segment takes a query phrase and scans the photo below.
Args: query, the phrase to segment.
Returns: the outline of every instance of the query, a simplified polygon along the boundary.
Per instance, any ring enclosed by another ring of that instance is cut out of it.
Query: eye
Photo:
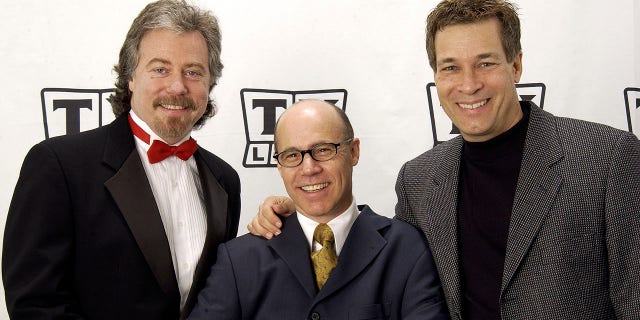
[[[166,68],[162,67],[158,67],[153,69],[153,72],[157,74],[166,74],[168,72]]]
[[[446,66],[442,68],[441,67],[441,71],[453,71],[457,70],[457,67],[452,65],[448,65],[450,66]]]
[[[293,160],[299,157],[300,155],[300,153],[298,152],[287,152],[283,154],[283,158],[287,160]]]
[[[199,71],[194,70],[190,70],[185,73],[187,77],[194,78],[198,78],[203,76],[203,73]]]
[[[480,62],[480,67],[483,68],[487,68],[492,66],[496,64],[495,63],[489,62],[482,62],[481,64]]]
[[[319,145],[314,148],[313,150],[315,155],[323,155],[332,153],[332,146],[323,144],[324,145]]]

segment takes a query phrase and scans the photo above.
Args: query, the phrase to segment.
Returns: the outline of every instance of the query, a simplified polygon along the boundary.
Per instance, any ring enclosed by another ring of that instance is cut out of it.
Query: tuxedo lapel
[[[326,297],[330,296],[348,284],[364,270],[376,257],[382,249],[386,246],[387,242],[380,234],[379,230],[389,225],[390,221],[374,214],[366,205],[354,223],[350,230],[344,245],[338,258],[338,263],[331,273],[329,278],[323,287],[319,292],[315,300],[319,301]]]
[[[421,205],[422,214],[426,217],[425,223],[419,227],[424,231],[431,248],[442,282],[443,290],[449,298],[448,305],[453,310],[460,310],[461,289],[459,271],[459,258],[457,234],[457,214],[459,171],[462,143],[462,139],[458,137],[440,147],[446,148],[429,163],[425,163],[424,172],[433,171],[432,179],[428,183],[423,196],[423,201]]]
[[[502,283],[502,292],[507,287],[535,238],[546,216],[554,202],[563,179],[555,172],[553,166],[562,159],[563,153],[556,136],[555,122],[552,117],[540,109],[532,106],[520,173],[510,222],[509,229]]]
[[[203,192],[203,199],[207,216],[207,230],[206,237],[201,256],[195,270],[192,288],[185,304],[185,310],[190,310],[197,300],[197,296],[200,290],[204,285],[209,274],[216,257],[218,244],[224,242],[227,226],[227,214],[228,194],[218,181],[214,174],[217,170],[209,165],[197,150],[194,156],[196,162]]]
[[[127,223],[129,228],[162,290],[169,295],[179,294],[169,246],[158,208],[140,158],[135,148],[135,144],[126,117],[120,116],[113,124],[110,130],[105,149],[103,162],[116,170],[115,175],[105,182],[105,186],[111,194]]]
[[[310,249],[306,238],[297,218],[297,213],[283,220],[282,234],[268,241],[268,245],[276,252],[289,268],[311,299],[317,294],[317,289],[310,257]]]

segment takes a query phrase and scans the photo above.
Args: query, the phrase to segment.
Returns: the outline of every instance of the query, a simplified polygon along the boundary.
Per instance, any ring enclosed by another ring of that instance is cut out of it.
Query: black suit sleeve
[[[72,257],[74,245],[74,226],[69,195],[64,173],[57,157],[45,142],[34,146],[25,158],[9,209],[5,228],[2,258],[2,275],[8,312],[12,319],[82,319],[72,284]]]

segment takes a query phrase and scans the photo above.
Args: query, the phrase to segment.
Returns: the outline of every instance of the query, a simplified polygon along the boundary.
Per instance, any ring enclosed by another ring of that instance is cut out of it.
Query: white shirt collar
[[[143,147],[146,152],[154,140],[159,140],[165,143],[167,142],[157,135],[155,133],[147,124],[147,123],[137,116],[135,112],[131,108],[130,114],[133,121],[143,130],[150,135],[150,140],[148,145],[140,139],[134,136],[137,141],[141,142],[141,146]],[[188,134],[175,144],[172,145],[178,145],[183,142],[189,139],[191,135]]]
[[[359,214],[355,199],[354,197],[351,204],[347,210],[327,223],[334,233],[336,254],[339,255],[352,226]],[[321,248],[320,244],[313,241],[313,234],[316,228],[319,223],[303,215],[298,213],[297,216],[306,238],[310,249],[313,252]]]

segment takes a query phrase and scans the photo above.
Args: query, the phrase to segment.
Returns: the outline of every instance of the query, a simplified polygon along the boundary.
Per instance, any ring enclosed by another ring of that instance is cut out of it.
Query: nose
[[[320,166],[319,162],[312,158],[310,154],[305,153],[305,154],[301,155],[303,156],[302,162],[300,165],[302,169],[302,174],[305,175],[313,175],[318,173],[323,170],[321,166]]]
[[[168,81],[169,81],[167,88],[167,92],[171,94],[178,95],[186,93],[187,90],[185,85],[184,80],[180,74],[176,74],[171,77],[170,77]]]
[[[476,71],[472,68],[463,71],[461,81],[459,86],[459,90],[463,93],[470,95],[472,95],[482,88],[483,84],[479,76]]]

